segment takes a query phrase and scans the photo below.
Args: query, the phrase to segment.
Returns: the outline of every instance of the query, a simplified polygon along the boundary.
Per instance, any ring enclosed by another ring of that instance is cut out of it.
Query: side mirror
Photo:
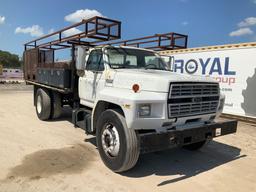
[[[79,70],[84,70],[85,68],[85,60],[88,53],[87,54],[87,50],[86,47],[78,46],[77,45],[76,54],[76,69]]]
[[[175,58],[174,60],[174,56],[169,56],[168,63],[167,62],[168,66],[168,69],[171,71],[173,71],[174,64]]]

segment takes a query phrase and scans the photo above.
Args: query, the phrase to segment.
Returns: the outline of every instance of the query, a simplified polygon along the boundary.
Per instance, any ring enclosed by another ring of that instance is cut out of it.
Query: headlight
[[[145,117],[150,116],[151,112],[151,105],[149,104],[140,104],[138,108],[138,113],[139,117]]]

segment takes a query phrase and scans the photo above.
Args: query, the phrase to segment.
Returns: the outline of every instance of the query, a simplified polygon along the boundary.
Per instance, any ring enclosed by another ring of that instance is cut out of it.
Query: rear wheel
[[[99,151],[101,158],[106,166],[115,172],[123,172],[128,170],[135,166],[139,156],[139,144],[137,136],[135,131],[131,129],[127,128],[126,122],[124,116],[114,110],[110,109],[102,113],[98,120],[97,124],[96,135],[97,143]]]
[[[183,146],[183,148],[189,150],[193,151],[198,150],[204,146],[206,142],[206,140],[199,142],[190,144],[188,145]]]
[[[50,118],[51,108],[51,99],[49,93],[49,91],[45,89],[40,88],[37,90],[36,97],[36,111],[37,115],[40,120],[48,120]]]

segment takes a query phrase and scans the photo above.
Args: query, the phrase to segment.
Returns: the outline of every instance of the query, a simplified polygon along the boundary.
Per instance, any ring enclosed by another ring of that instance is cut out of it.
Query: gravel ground
[[[105,167],[100,158],[95,143],[95,138],[87,136],[84,131],[78,128],[74,128],[71,122],[71,114],[69,110],[65,110],[60,120],[41,122],[36,116],[35,110],[32,103],[32,92],[31,87],[26,87],[25,89],[5,88],[0,84],[0,192],[57,191],[116,191],[120,192],[129,191],[135,192],[140,191],[202,191],[207,192],[220,191],[224,192],[245,191],[256,191],[256,125],[239,122],[238,133],[218,138],[208,144],[199,151],[192,152],[181,149],[175,149],[149,154],[141,155],[138,163],[134,169],[122,174],[115,174]]]

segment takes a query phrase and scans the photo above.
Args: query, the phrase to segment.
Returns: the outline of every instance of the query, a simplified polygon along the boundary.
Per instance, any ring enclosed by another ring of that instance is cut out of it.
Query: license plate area
[[[221,134],[221,128],[216,128],[215,131],[215,136],[220,136]]]

